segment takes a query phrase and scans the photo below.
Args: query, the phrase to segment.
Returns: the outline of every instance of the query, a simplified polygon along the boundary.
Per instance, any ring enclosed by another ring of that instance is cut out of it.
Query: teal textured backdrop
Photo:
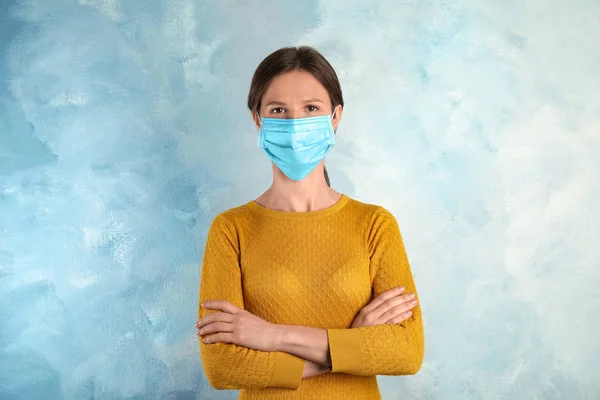
[[[316,47],[330,60],[340,77],[346,105],[334,149],[326,160],[333,187],[347,195],[390,208],[400,223],[422,303],[426,333],[426,360],[418,376],[379,378],[383,399],[600,399],[600,249],[600,3],[596,1],[368,1],[2,0],[0,15],[0,399],[234,399],[238,393],[213,390],[204,379],[195,329],[200,268],[206,229],[216,213],[256,198],[270,183],[271,165],[257,145],[257,135],[245,105],[252,73],[263,57],[281,46],[306,44]]]

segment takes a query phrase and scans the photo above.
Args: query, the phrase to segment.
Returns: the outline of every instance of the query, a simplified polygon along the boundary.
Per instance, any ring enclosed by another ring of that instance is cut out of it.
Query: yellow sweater
[[[407,292],[417,293],[397,222],[393,215],[384,207],[363,203],[344,195],[338,203],[326,209],[308,212],[284,212],[267,209],[253,201],[217,215],[209,229],[201,272],[200,303],[207,300],[226,300],[272,323],[323,328],[327,330],[332,366],[331,372],[302,380],[305,359],[283,352],[264,352],[226,343],[200,344],[202,363],[209,382],[215,389],[240,389],[239,399],[381,399],[376,375],[414,375],[421,367],[424,351],[424,337],[420,306],[413,309],[413,317],[400,324],[350,328],[357,313],[377,295],[396,286],[404,286]],[[199,318],[216,311],[199,308]]]

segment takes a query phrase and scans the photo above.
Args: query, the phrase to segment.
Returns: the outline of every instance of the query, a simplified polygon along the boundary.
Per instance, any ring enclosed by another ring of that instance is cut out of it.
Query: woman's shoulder
[[[226,222],[233,224],[242,220],[246,219],[250,217],[250,209],[248,203],[244,203],[239,205],[224,209],[216,214],[214,218],[215,220],[219,219]]]
[[[393,213],[385,206],[381,204],[377,203],[372,203],[364,201],[359,200],[355,198],[350,198],[350,202],[354,211],[358,213],[371,220],[378,218],[382,218],[389,217],[394,218]]]
[[[384,238],[395,237],[400,236],[400,229],[397,218],[395,216],[387,207],[382,204],[363,202],[364,201],[353,200],[354,206],[362,217],[361,222],[365,230],[369,243]]]

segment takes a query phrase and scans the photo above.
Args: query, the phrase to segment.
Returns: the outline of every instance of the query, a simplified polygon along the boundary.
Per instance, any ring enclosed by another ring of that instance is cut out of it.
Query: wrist
[[[288,326],[280,324],[274,324],[273,347],[274,347],[273,351],[284,351],[286,339],[289,334]]]

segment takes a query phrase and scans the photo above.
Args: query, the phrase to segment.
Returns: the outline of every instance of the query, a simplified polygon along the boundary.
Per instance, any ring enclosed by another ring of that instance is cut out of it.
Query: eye
[[[276,113],[274,114],[285,112],[283,111],[284,109],[280,107],[276,107],[278,108],[273,108],[271,111],[271,113]]]
[[[313,105],[308,105],[307,108],[309,112],[311,112],[319,110],[318,107],[317,107]]]

